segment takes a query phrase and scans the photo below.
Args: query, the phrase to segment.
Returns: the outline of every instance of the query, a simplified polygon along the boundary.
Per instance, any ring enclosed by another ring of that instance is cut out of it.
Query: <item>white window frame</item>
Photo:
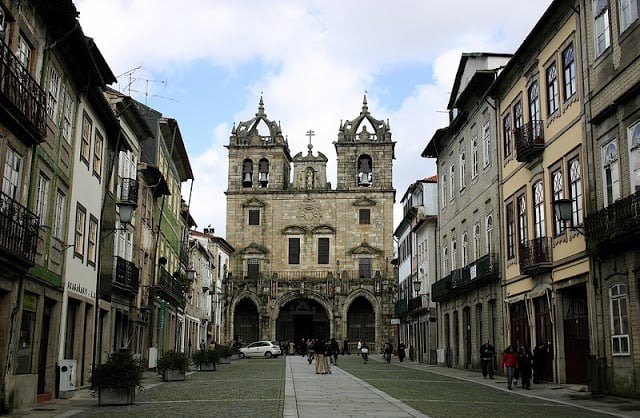
[[[492,244],[493,222],[493,216],[494,215],[490,214],[486,216],[486,248],[487,254],[491,254],[492,248]]]
[[[53,229],[53,236],[59,240],[63,240],[64,236],[64,231],[66,207],[66,195],[61,191],[59,189],[56,195],[55,210]]]
[[[450,167],[450,171],[449,175],[450,175],[449,181],[450,183],[449,198],[450,200],[454,200],[455,196],[455,167],[456,166],[452,165]]]
[[[603,4],[603,0],[593,0],[594,32],[594,49],[596,57],[598,57],[604,53],[611,45],[610,24],[609,3]]]
[[[478,169],[478,149],[477,145],[478,139],[477,133],[474,133],[472,140],[472,178],[476,178],[478,175],[479,170]]]
[[[560,97],[559,96],[558,69],[557,64],[555,61],[546,69],[547,93],[548,107],[548,111],[549,115],[553,114],[559,110]]]
[[[640,120],[630,126],[627,130],[627,141],[629,149],[629,160],[630,180],[631,192],[634,193],[640,191]]]
[[[572,216],[572,222],[574,226],[581,225],[583,224],[583,200],[581,166],[579,157],[576,157],[569,160],[568,164],[569,178],[569,189],[570,197],[573,201]]]
[[[537,181],[533,186],[533,193],[534,215],[534,238],[541,238],[546,236],[545,216],[544,199],[544,186],[542,181]]]
[[[476,223],[474,227],[474,233],[473,237],[474,243],[474,260],[478,260],[480,257],[480,224]]]
[[[21,184],[22,156],[13,148],[9,146],[6,151],[5,164],[3,176],[3,184],[2,191],[11,198],[15,200],[19,200],[19,192]]]
[[[611,347],[613,356],[630,356],[629,316],[627,286],[621,283],[617,283],[609,287],[610,307],[611,331]]]
[[[637,0],[619,0],[618,4],[619,6],[619,15],[620,33],[624,32],[634,21],[638,19],[638,5]]]
[[[466,166],[465,153],[463,150],[460,155],[460,180],[459,178],[460,186],[460,190],[463,190],[466,186]]]
[[[483,167],[487,168],[490,164],[490,158],[491,152],[490,154],[491,139],[490,124],[488,120],[483,124],[482,130],[483,134]]]
[[[602,147],[602,165],[603,191],[603,199],[605,207],[610,205],[620,198],[620,186],[619,163],[619,157],[618,148],[616,140],[612,140]]]

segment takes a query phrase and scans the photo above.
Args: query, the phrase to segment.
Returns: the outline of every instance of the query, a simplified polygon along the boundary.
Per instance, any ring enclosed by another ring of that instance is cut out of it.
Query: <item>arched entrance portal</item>
[[[374,310],[370,302],[364,297],[360,296],[355,299],[354,300],[349,307],[347,315],[347,334],[350,341],[365,341],[369,343],[375,343],[375,315]]]
[[[259,322],[258,310],[255,304],[252,300],[245,298],[236,305],[234,316],[234,340],[240,341],[243,343],[249,343],[258,340],[259,330],[258,328]]]
[[[329,319],[323,306],[315,300],[303,298],[299,298],[286,303],[280,310],[276,325],[276,337],[278,341],[288,340],[297,342],[304,338],[331,338]]]

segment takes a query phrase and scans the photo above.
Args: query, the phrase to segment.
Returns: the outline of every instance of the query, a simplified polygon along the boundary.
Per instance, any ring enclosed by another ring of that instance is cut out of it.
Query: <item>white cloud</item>
[[[214,127],[203,121],[203,130],[209,132],[210,146],[202,155],[190,155],[195,177],[192,211],[199,226],[212,224],[220,235],[224,235],[226,206],[227,150],[222,146],[228,142],[232,123],[252,118],[257,111],[259,92],[263,92],[268,118],[281,121],[293,155],[306,151],[308,129],[315,130],[314,151],[321,151],[329,157],[328,176],[335,185],[335,152],[332,143],[336,138],[340,120],[356,118],[360,110],[364,91],[368,89],[369,109],[375,118],[389,119],[396,146],[394,177],[398,200],[414,180],[435,174],[434,163],[419,156],[435,130],[447,124],[446,108],[461,52],[514,52],[551,1],[523,0],[516,4],[509,0],[455,0],[437,5],[423,0],[408,0],[400,2],[353,0],[340,2],[321,0],[296,1],[290,0],[233,2],[218,0],[76,0],[81,23],[86,35],[94,38],[116,74],[141,65],[149,78],[160,80],[201,60],[225,69],[244,84],[236,93],[247,96],[243,109],[229,109],[229,121]],[[418,82],[406,97],[398,98],[393,106],[382,101],[382,88],[394,94],[393,85],[376,86],[377,77],[406,65],[424,67],[424,79]],[[260,69],[258,78],[244,79],[238,67],[254,62]],[[212,101],[224,101],[225,97],[212,97]]]

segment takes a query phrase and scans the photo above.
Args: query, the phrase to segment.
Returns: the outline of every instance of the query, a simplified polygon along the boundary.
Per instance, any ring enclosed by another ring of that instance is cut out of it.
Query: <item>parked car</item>
[[[256,357],[275,358],[282,353],[280,348],[278,344],[274,344],[273,342],[264,340],[266,341],[259,341],[253,342],[244,347],[239,348],[239,357],[242,358]]]

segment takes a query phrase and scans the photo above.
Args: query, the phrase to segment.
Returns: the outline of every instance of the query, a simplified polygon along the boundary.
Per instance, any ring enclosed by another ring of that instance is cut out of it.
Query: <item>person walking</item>
[[[383,353],[384,359],[386,363],[390,363],[392,352],[393,349],[390,341],[388,341],[384,344]]]
[[[349,345],[349,341],[348,338],[345,338],[343,341],[343,346],[342,355],[345,355],[345,353],[348,355],[350,355]]]
[[[340,351],[338,341],[334,338],[332,338],[331,341],[330,346],[331,354],[333,358],[333,364],[337,366],[337,362],[338,356]]]
[[[522,388],[529,390],[531,386],[532,367],[533,361],[533,355],[529,349],[525,345],[521,345],[518,356],[518,367],[521,380],[521,384]]]
[[[359,345],[361,347],[359,353],[359,355],[361,355],[364,361],[364,363],[367,363],[368,362],[368,358],[369,348],[366,342],[365,341],[362,345],[359,340],[358,346]]]
[[[480,355],[483,378],[486,379],[488,375],[489,379],[494,379],[494,372],[493,359],[495,354],[495,350],[493,346],[488,339],[487,339],[480,349]]]
[[[404,343],[405,342],[400,342],[400,344],[398,346],[398,357],[400,362],[404,362],[403,361],[406,355],[406,347]]]
[[[315,374],[326,374],[325,361],[325,342],[320,338],[315,341],[312,347],[314,352],[316,362],[315,369]]]
[[[362,344],[361,340],[358,340],[357,347],[358,356],[359,355],[361,355]]]
[[[502,363],[503,366],[506,370],[508,389],[511,390],[515,375],[515,371],[518,364],[518,356],[515,350],[513,345],[509,345],[503,354]]]

